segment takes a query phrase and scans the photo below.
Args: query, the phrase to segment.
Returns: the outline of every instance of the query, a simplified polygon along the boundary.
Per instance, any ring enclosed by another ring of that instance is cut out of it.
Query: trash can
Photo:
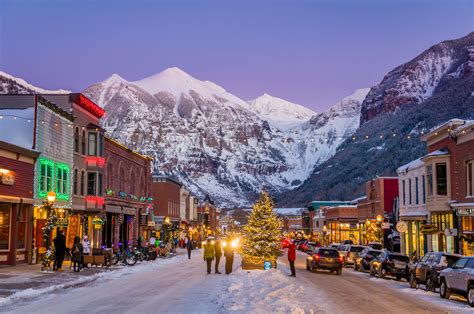
[[[112,256],[113,252],[112,248],[104,248],[102,251],[102,255],[106,256],[105,257],[105,265],[108,269],[111,266],[112,262]]]

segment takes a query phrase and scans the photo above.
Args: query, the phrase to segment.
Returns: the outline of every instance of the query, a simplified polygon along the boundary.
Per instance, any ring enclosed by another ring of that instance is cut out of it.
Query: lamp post
[[[324,224],[322,232],[323,238],[323,244],[324,246],[327,245],[327,238],[326,240],[327,232],[327,226],[325,225]]]
[[[43,241],[46,248],[46,251],[43,256],[42,265],[42,270],[49,270],[51,261],[54,257],[51,246],[51,233],[57,222],[57,217],[55,212],[53,208],[53,205],[56,199],[56,194],[53,190],[47,193],[46,201],[43,204],[43,206],[46,210],[47,216],[47,220],[46,224],[42,229]]]

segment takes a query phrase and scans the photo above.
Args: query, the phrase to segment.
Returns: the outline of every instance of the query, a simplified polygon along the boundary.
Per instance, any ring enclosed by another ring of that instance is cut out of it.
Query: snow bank
[[[10,305],[13,303],[23,301],[34,299],[47,294],[57,291],[79,286],[88,283],[95,282],[95,281],[99,282],[116,279],[130,274],[148,272],[168,264],[175,262],[179,259],[185,257],[181,255],[170,259],[161,259],[151,262],[147,262],[133,266],[125,266],[121,268],[89,275],[80,276],[70,280],[65,279],[64,283],[56,284],[47,287],[35,289],[36,288],[31,288],[19,291],[5,298],[0,298],[0,308]]]
[[[308,297],[307,290],[302,286],[296,285],[294,279],[290,277],[278,269],[274,269],[266,271],[250,271],[238,270],[222,282],[226,288],[217,297],[217,302],[220,302],[221,308],[226,312],[251,313],[299,313],[312,312],[314,309],[314,305],[307,301],[313,299]]]

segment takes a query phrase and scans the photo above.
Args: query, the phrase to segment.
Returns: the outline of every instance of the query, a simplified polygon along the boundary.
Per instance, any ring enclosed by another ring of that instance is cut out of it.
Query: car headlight
[[[314,258],[312,256],[308,256],[307,258],[308,260],[312,260]]]

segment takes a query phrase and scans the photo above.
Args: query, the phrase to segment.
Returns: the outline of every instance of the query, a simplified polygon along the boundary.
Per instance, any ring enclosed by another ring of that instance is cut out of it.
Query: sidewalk
[[[0,266],[0,301],[5,299],[14,294],[28,294],[29,290],[33,295],[44,289],[68,288],[80,286],[94,281],[102,276],[102,273],[108,273],[123,269],[129,269],[140,268],[140,265],[144,265],[148,263],[153,263],[154,261],[138,263],[132,266],[125,266],[119,265],[115,266],[111,266],[108,270],[104,267],[94,267],[87,268],[79,272],[74,272],[70,265],[70,261],[65,261],[62,268],[63,272],[41,272],[41,264],[32,265]],[[184,255],[186,250],[178,249],[176,256]]]

